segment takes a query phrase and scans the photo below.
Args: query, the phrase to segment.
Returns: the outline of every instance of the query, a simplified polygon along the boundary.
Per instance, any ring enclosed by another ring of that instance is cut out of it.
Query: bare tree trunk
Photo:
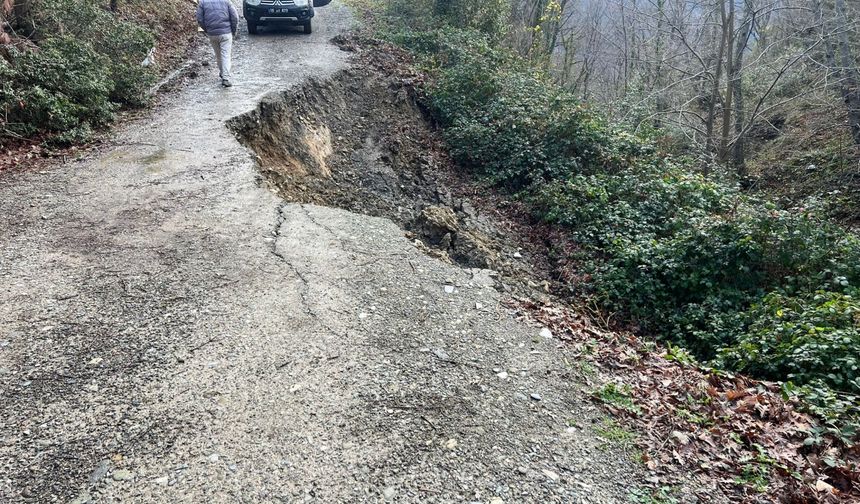
[[[860,78],[848,36],[848,15],[845,0],[835,0],[839,27],[839,52],[842,76],[841,90],[848,112],[849,125],[853,139],[856,145],[860,145]]]
[[[748,175],[745,160],[745,128],[744,105],[742,83],[743,60],[752,32],[755,12],[752,0],[746,0],[743,21],[740,30],[734,62],[735,71],[732,75],[734,99],[734,127],[735,141],[732,147],[732,163],[739,178],[744,179]]]
[[[531,6],[531,10],[529,14],[529,26],[534,28],[540,25],[540,20],[546,7],[547,2],[544,0],[534,0]]]
[[[734,64],[735,36],[734,22],[735,16],[735,0],[728,0],[729,6],[729,11],[727,15],[724,8],[722,12],[723,33],[726,34],[726,58],[725,69],[727,77],[725,97],[722,112],[722,132],[718,158],[720,162],[725,162],[728,156],[729,142],[729,137],[731,130],[731,117],[733,109],[734,88],[736,80],[739,76]]]
[[[630,43],[627,31],[627,21],[625,7],[626,3],[625,0],[621,0],[620,7],[621,34],[623,39],[623,51],[622,55],[623,59],[623,92],[625,96],[627,95],[629,80]]]
[[[716,112],[716,105],[720,98],[720,93],[719,88],[722,75],[723,62],[728,36],[726,32],[727,25],[723,22],[722,31],[719,38],[719,45],[716,60],[714,64],[714,70],[711,76],[712,80],[712,86],[710,100],[706,122],[706,141],[705,154],[709,155],[713,153],[715,143],[714,132],[714,128]],[[725,18],[725,0],[719,0],[722,17]],[[709,169],[707,164],[705,170],[706,175]]]
[[[547,32],[547,54],[548,60],[551,60],[556,48],[562,28],[562,23],[563,15],[567,6],[568,0],[561,0],[559,3],[558,12],[554,13],[552,19],[548,21]]]
[[[821,4],[821,0],[813,0],[813,8],[815,13],[816,25],[820,31],[820,36],[823,41],[825,61],[826,68],[830,71],[838,71],[835,58],[835,46],[830,36],[831,34],[832,26],[825,20],[823,8]]]
[[[631,1],[633,19],[630,23],[631,38],[629,59],[630,69],[630,73],[636,75],[641,75],[642,56],[640,52],[642,49],[643,45],[638,36],[638,27],[640,23],[638,21],[639,8],[636,0]]]
[[[668,110],[668,106],[664,91],[660,91],[664,85],[665,80],[663,76],[664,50],[668,33],[664,30],[665,6],[665,0],[657,0],[657,20],[655,56],[655,60],[654,73],[651,80],[651,85],[653,90],[659,90],[656,99],[656,114],[653,123],[654,127],[658,129],[663,126],[663,114]]]

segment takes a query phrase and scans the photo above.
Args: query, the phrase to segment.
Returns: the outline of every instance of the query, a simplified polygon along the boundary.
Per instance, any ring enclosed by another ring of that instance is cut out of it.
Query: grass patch
[[[600,427],[595,428],[595,433],[601,438],[612,444],[627,447],[632,446],[636,438],[636,434],[610,419],[604,421]]]
[[[677,504],[680,502],[676,496],[678,491],[672,487],[664,486],[657,489],[641,488],[634,489],[628,496],[629,503],[637,504]]]
[[[614,383],[608,383],[601,388],[594,392],[594,396],[605,404],[637,416],[641,415],[641,410],[632,399],[630,387],[626,385],[618,385]]]
[[[588,378],[593,378],[597,376],[597,370],[595,366],[590,362],[586,360],[579,360],[574,363],[574,369],[582,376]]]

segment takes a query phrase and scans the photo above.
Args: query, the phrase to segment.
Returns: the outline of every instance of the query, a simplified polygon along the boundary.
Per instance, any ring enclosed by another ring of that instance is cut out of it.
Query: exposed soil
[[[265,180],[287,201],[332,206],[372,216],[386,217],[400,225],[421,249],[432,256],[466,267],[488,268],[501,272],[506,279],[499,288],[542,299],[563,283],[551,281],[555,267],[549,247],[553,240],[535,240],[535,229],[551,232],[525,215],[520,206],[496,195],[480,197],[487,189],[459,174],[445,153],[440,140],[416,95],[415,75],[394,59],[404,56],[393,52],[374,52],[364,64],[342,71],[326,81],[312,80],[297,89],[266,98],[254,111],[231,120],[229,124],[241,141],[255,152]]]

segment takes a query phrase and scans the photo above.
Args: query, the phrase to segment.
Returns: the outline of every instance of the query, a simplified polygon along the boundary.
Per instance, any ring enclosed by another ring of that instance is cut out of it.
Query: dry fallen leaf
[[[748,395],[748,392],[745,390],[730,390],[726,392],[726,398],[730,401],[734,401],[738,399],[742,398]]]
[[[834,493],[834,487],[826,482],[822,480],[817,480],[815,485],[815,489],[819,492]]]

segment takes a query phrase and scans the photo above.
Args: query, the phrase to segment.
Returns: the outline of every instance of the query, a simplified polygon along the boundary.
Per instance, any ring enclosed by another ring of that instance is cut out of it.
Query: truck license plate
[[[285,14],[289,12],[289,10],[287,9],[282,9],[272,8],[274,9],[269,9],[269,13],[272,14]]]

